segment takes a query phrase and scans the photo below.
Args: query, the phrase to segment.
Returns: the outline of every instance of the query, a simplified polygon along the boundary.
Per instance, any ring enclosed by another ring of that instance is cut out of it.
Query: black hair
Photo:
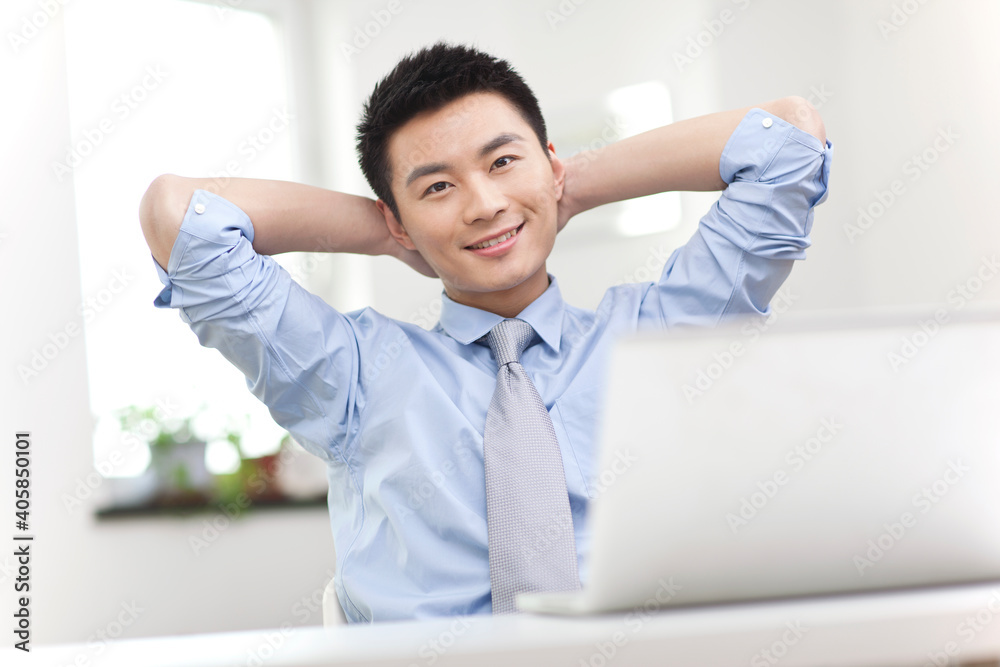
[[[390,187],[392,177],[388,153],[388,143],[393,133],[419,113],[436,110],[468,94],[480,92],[492,92],[500,94],[514,106],[535,133],[546,155],[548,142],[545,124],[537,99],[526,83],[508,62],[470,47],[439,42],[403,58],[375,87],[364,107],[362,117],[357,129],[357,148],[361,169],[375,194],[387,204],[395,216],[400,219],[398,207]]]

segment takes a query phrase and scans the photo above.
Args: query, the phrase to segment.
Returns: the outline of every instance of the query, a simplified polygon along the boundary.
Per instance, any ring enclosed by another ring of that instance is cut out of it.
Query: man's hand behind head
[[[438,277],[436,273],[424,259],[420,253],[415,250],[409,250],[396,243],[398,247],[398,252],[394,256],[421,274],[429,277],[436,278]]]

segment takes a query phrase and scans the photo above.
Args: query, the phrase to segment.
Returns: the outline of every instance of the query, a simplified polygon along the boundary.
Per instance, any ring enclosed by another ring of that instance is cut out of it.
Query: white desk
[[[257,664],[272,667],[347,665],[447,666],[452,665],[582,666],[679,665],[706,667],[754,667],[923,665],[945,664],[945,651],[952,650],[954,664],[1000,664],[1000,584],[880,594],[661,611],[644,617],[636,614],[573,618],[526,615],[498,617],[480,616],[330,628],[311,627],[127,640],[112,643],[100,658],[89,663],[98,667],[141,667],[157,665],[176,667],[232,667]],[[88,654],[82,645],[35,647],[26,664],[59,667],[73,665],[77,655]]]

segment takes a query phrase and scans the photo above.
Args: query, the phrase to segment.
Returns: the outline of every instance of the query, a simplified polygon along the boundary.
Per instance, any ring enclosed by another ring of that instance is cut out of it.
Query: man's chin
[[[494,276],[486,275],[479,275],[470,280],[461,282],[455,281],[444,281],[445,291],[448,296],[456,300],[453,295],[468,294],[476,294],[481,295],[493,293],[498,294],[508,292],[523,286],[540,273],[545,277],[544,283],[547,288],[549,282],[544,265],[538,269],[514,273],[508,273]]]

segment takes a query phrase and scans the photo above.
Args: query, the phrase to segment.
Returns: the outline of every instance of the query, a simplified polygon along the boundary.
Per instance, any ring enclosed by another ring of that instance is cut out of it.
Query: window
[[[582,113],[577,103],[554,111],[550,125],[558,155],[570,156],[582,151],[595,150],[629,137],[672,123],[672,105],[669,90],[662,81],[647,81],[614,89],[599,100],[592,100],[588,107],[601,110],[596,113]],[[579,214],[561,235],[582,244],[601,244],[618,238],[643,236],[671,231],[681,224],[681,201],[679,192],[667,192],[615,203]]]
[[[290,97],[280,33],[271,17],[220,2],[214,4],[176,0],[93,0],[67,5],[65,15],[72,142],[68,153],[52,165],[53,179],[74,178],[77,206],[84,324],[88,366],[91,411],[95,419],[94,464],[104,477],[133,477],[145,471],[150,452],[120,432],[115,412],[129,406],[157,406],[159,418],[183,419],[208,406],[193,422],[199,434],[209,438],[224,431],[227,415],[248,415],[242,446],[247,457],[274,452],[285,433],[271,419],[265,406],[247,391],[244,376],[215,350],[201,347],[176,310],[155,309],[151,302],[162,288],[138,222],[138,205],[147,185],[161,172],[224,178],[231,176],[300,180],[295,151],[295,112]],[[210,472],[230,472],[240,461],[232,445],[220,439],[209,443],[206,459]],[[295,274],[300,257],[293,254],[274,258]]]

